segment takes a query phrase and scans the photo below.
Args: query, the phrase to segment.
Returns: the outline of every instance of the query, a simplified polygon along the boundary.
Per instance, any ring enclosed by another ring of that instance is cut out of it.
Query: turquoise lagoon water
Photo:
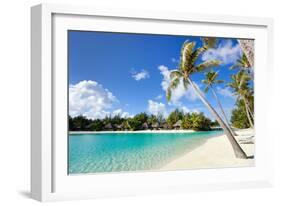
[[[222,133],[222,131],[210,131],[206,132],[184,133],[110,133],[88,134],[69,134],[69,174],[92,173],[116,172],[127,171],[136,171],[157,169],[174,159],[199,146],[205,142],[209,138]]]

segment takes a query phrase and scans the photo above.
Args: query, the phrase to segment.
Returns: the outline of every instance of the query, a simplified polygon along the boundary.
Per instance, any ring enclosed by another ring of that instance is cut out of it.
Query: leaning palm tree
[[[214,86],[215,84],[219,84],[224,82],[223,80],[219,80],[217,79],[219,71],[215,72],[216,71],[210,71],[205,73],[205,79],[201,81],[206,85],[204,91],[206,93],[210,90],[212,94],[216,100],[218,105],[225,120],[225,122],[228,127],[231,131],[234,136],[235,134],[231,128],[231,127],[228,120],[224,110],[220,101],[215,90]]]
[[[201,54],[208,49],[206,46],[198,47],[200,48],[195,48],[195,42],[190,42],[186,41],[183,45],[181,51],[180,61],[179,68],[176,70],[170,72],[171,81],[169,86],[167,90],[167,100],[170,101],[171,99],[172,91],[177,88],[182,80],[186,90],[190,85],[194,89],[200,99],[210,112],[215,118],[223,129],[227,137],[231,144],[235,154],[236,158],[242,158],[246,159],[247,157],[246,153],[245,153],[236,140],[231,131],[216,111],[207,100],[202,92],[198,86],[192,81],[191,76],[192,74],[206,70],[206,69],[216,67],[221,63],[219,61],[215,60],[206,61],[198,64],[198,59]]]
[[[244,103],[247,116],[247,117],[252,129],[254,126],[253,121],[254,117],[253,113],[251,110],[248,99],[249,99],[250,96],[252,96],[252,91],[249,87],[248,82],[250,79],[250,77],[242,70],[241,70],[236,74],[231,76],[231,80],[233,80],[227,85],[233,89],[236,95],[237,97],[238,95],[238,99],[242,99]]]
[[[250,62],[249,62],[247,57],[246,56],[244,52],[243,54],[237,61],[234,65],[230,67],[230,70],[238,68],[238,69],[246,71],[250,76],[253,80],[254,77],[254,74],[253,69],[250,64]]]

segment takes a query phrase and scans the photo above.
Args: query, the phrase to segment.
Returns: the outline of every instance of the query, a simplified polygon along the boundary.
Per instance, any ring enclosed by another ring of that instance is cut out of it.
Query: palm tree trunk
[[[250,108],[249,103],[245,97],[244,96],[244,101],[245,101],[248,108],[249,113],[252,119],[254,120],[254,115]]]
[[[243,150],[238,143],[230,130],[218,114],[213,107],[212,107],[204,96],[200,89],[194,84],[192,80],[188,77],[187,80],[192,87],[197,92],[198,96],[203,103],[209,110],[210,112],[215,118],[223,129],[234,151],[234,153],[237,158],[247,159],[247,155],[246,154]]]
[[[254,128],[254,125],[250,116],[249,111],[249,110],[245,97],[243,97],[244,105],[245,103],[245,108],[247,116],[248,119],[250,124],[251,128]]]
[[[238,40],[240,46],[243,52],[246,56],[249,63],[250,63],[251,69],[255,69],[253,68],[254,66],[254,41],[252,40],[248,40],[242,39],[244,40]]]
[[[237,135],[232,129],[227,118],[223,108],[219,99],[215,91],[212,86],[213,85],[210,85],[211,91],[216,100],[218,104],[222,114],[225,120],[225,122],[229,129],[232,133],[233,136],[236,136]]]

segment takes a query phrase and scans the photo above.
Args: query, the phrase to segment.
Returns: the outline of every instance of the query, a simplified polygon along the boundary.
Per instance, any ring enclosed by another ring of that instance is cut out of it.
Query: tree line
[[[212,121],[208,118],[202,113],[184,113],[182,110],[176,109],[170,113],[167,118],[160,114],[156,115],[150,114],[143,112],[136,115],[132,117],[122,117],[119,115],[111,116],[107,116],[102,119],[89,119],[82,115],[74,117],[69,116],[69,131],[126,131],[149,130],[159,130],[163,129],[167,130],[178,129],[189,129],[197,131],[206,131],[218,126],[218,124],[216,121]]]

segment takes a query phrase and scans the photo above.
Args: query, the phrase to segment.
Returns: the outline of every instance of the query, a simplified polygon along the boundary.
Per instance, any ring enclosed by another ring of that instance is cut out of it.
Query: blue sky
[[[119,114],[123,116],[131,116],[141,112],[145,112],[154,114],[161,113],[166,115],[176,108],[180,108],[187,112],[203,112],[208,116],[213,119],[192,89],[185,91],[180,87],[175,91],[171,102],[167,102],[165,95],[165,91],[169,81],[169,72],[177,68],[179,57],[181,47],[184,41],[195,41],[197,46],[201,45],[201,37],[139,34],[109,33],[101,32],[69,31],[68,37],[69,73],[69,112],[71,116],[83,115],[93,119],[98,118],[102,118],[107,115]],[[214,70],[220,69],[219,78],[229,82],[230,75],[236,72],[228,69],[241,55],[241,49],[235,39],[219,39],[217,48],[209,51],[200,57],[200,61],[214,59],[218,59],[222,61],[222,65]],[[235,97],[231,94],[231,90],[223,84],[218,86],[217,91],[223,105],[228,114],[235,102]],[[204,73],[199,73],[192,76],[192,78],[200,88],[204,88],[201,82]],[[205,95],[216,109],[217,105],[210,93]]]

